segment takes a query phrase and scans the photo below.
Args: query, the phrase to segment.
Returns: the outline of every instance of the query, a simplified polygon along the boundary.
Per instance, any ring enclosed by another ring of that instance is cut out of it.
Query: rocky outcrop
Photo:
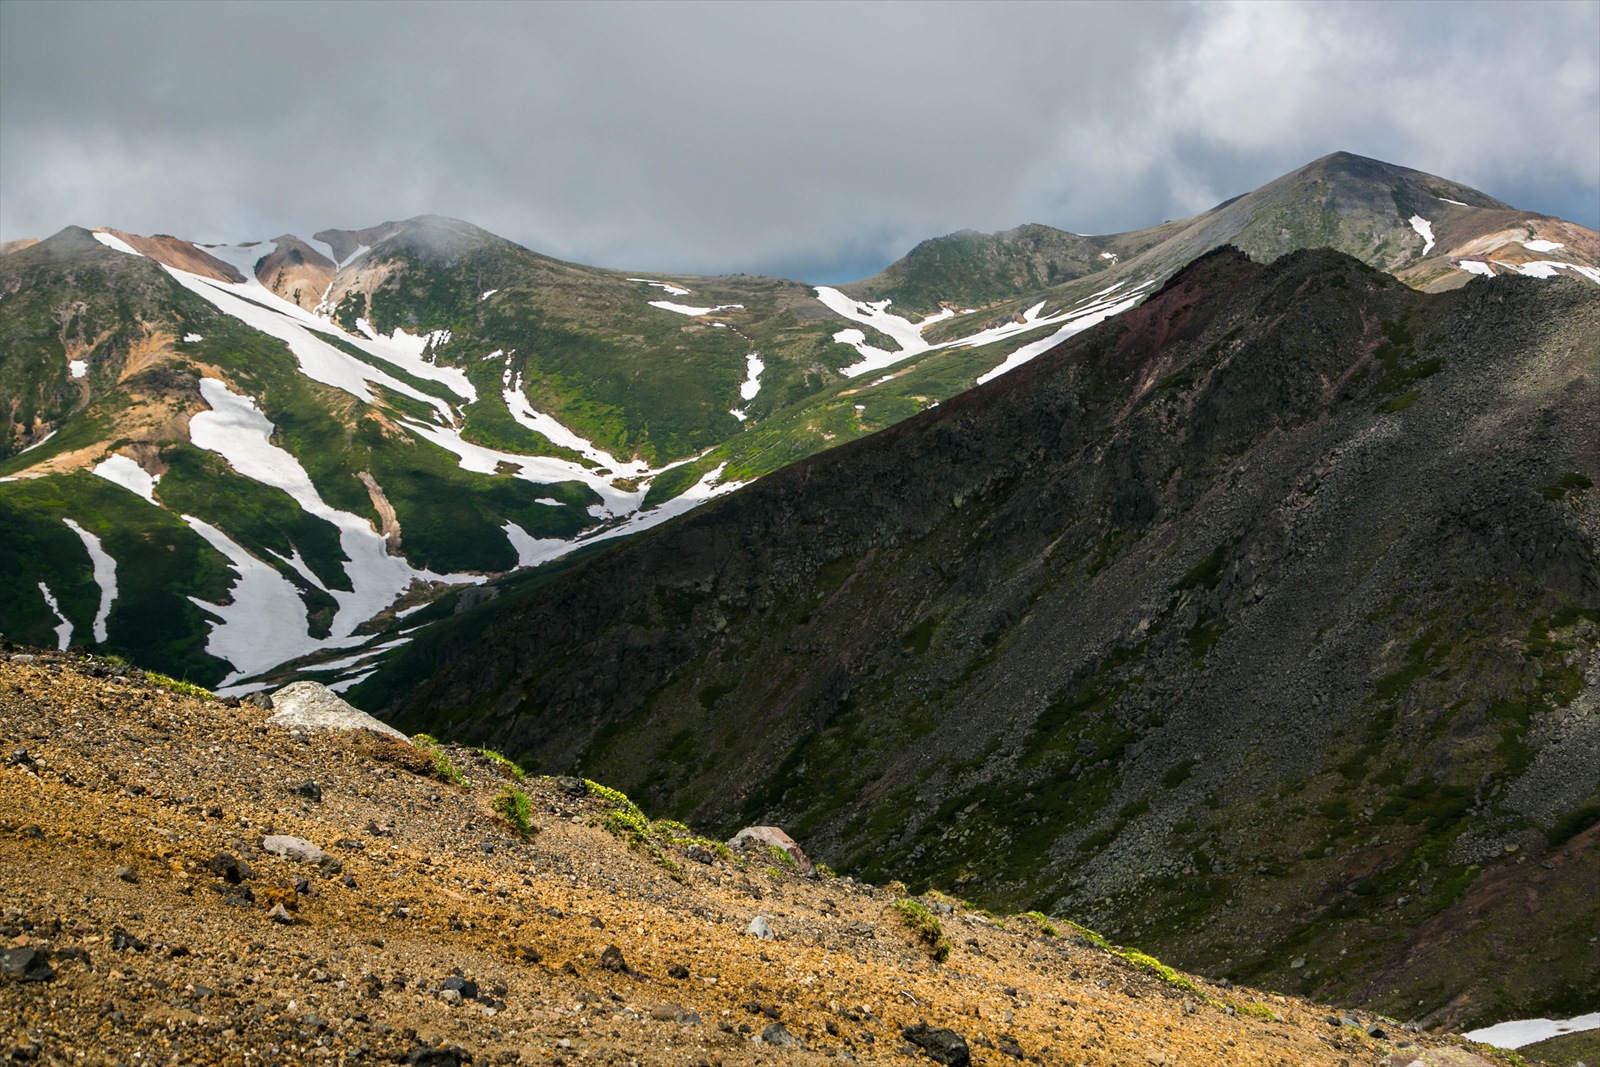
[[[321,683],[310,681],[300,681],[281,688],[272,694],[273,713],[266,721],[270,725],[307,731],[370,730],[404,740],[410,740],[401,731],[355,708]]]

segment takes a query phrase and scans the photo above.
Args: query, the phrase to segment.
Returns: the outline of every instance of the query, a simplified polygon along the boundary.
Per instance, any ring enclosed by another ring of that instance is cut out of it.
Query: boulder
[[[320,863],[332,857],[318,846],[305,839],[287,835],[268,835],[263,838],[262,845],[263,850],[272,854],[309,863]]]
[[[922,1048],[931,1059],[948,1067],[970,1067],[970,1051],[964,1039],[954,1031],[946,1028],[931,1028],[924,1022],[903,1029],[902,1034],[911,1043]]]
[[[355,708],[325,686],[315,681],[299,681],[284,687],[272,695],[273,714],[267,720],[269,725],[313,731],[369,729],[408,742],[408,737],[393,727]]]
[[[739,831],[727,844],[733,848],[764,847],[776,847],[786,853],[793,861],[802,874],[810,875],[813,871],[812,863],[797,843],[781,828],[770,826],[749,826]]]

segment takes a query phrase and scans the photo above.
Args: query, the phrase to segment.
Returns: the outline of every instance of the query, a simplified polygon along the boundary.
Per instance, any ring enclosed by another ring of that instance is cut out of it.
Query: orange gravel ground
[[[1450,1036],[1412,1033],[1386,1022],[1382,1041],[1337,1021],[1349,1012],[1196,979],[1199,994],[1178,988],[1078,936],[1047,936],[1033,920],[954,912],[940,917],[954,950],[940,965],[892,907],[894,893],[843,879],[807,879],[753,852],[701,864],[678,845],[666,849],[680,876],[598,825],[609,807],[599,796],[570,797],[559,780],[527,780],[537,834],[524,843],[491,807],[505,780],[492,762],[465,749],[450,752],[472,786],[463,790],[424,774],[413,750],[360,733],[291,735],[255,707],[176,695],[99,661],[46,652],[22,663],[0,656],[0,948],[49,951],[54,977],[41,981],[0,978],[0,1059],[51,1064],[259,1064],[338,1063],[704,1065],[936,1062],[901,1035],[918,1021],[960,1032],[976,1065],[1383,1065],[1505,1063],[1494,1052]],[[306,837],[337,859],[320,866],[264,853],[262,835],[275,833]],[[234,885],[210,866],[219,852],[245,860],[252,874]],[[453,974],[477,983],[479,998],[460,1000],[438,991]],[[776,1021],[804,1047],[784,1047],[758,1039]],[[766,942],[745,932],[759,914],[778,936]],[[627,969],[607,970],[600,959],[613,945]],[[310,780],[322,790],[320,802],[293,792]],[[294,922],[268,917],[281,902]]]

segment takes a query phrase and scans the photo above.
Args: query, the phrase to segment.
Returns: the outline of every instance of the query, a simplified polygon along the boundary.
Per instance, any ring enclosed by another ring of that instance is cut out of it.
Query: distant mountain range
[[[1600,241],[1592,231],[1510,207],[1450,181],[1340,153],[1194,218],[1127,234],[1086,238],[1038,225],[995,235],[961,233],[927,242],[875,277],[833,290],[768,277],[645,275],[561,263],[456,220],[436,217],[231,246],[201,246],[172,236],[70,228],[42,242],[12,242],[0,258],[0,402],[10,414],[0,451],[0,631],[26,642],[87,644],[205,684],[244,689],[299,673],[349,685],[428,620],[502,589],[486,581],[649,526],[815,453],[888,427],[1027,362],[1066,339],[1137,305],[1190,259],[1230,241],[1258,258],[1328,244],[1424,289],[1452,288],[1479,274],[1578,275],[1600,283]],[[471,588],[430,608],[447,589]]]

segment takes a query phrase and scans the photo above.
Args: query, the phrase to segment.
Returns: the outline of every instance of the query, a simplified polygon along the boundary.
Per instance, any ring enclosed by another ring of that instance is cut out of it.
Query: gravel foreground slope
[[[904,1031],[921,1023],[963,1037],[973,1064],[1200,1065],[1475,1065],[1513,1062],[1484,1047],[1268,992],[1158,976],[1067,924],[973,914],[938,897],[927,901],[953,948],[941,964],[895,908],[896,889],[801,875],[764,852],[722,854],[704,845],[630,844],[602,827],[616,803],[570,779],[526,780],[535,833],[525,842],[492,806],[506,780],[495,762],[468,750],[449,750],[469,789],[434,778],[428,753],[365,733],[299,734],[269,725],[261,708],[175,694],[127,668],[69,654],[19,652],[0,658],[0,1058],[50,1064],[348,1063],[689,1065],[966,1062],[935,1040],[913,1045]],[[318,862],[268,853],[262,841],[273,834],[304,838],[328,854]],[[773,941],[747,932],[758,915],[771,925]]]

